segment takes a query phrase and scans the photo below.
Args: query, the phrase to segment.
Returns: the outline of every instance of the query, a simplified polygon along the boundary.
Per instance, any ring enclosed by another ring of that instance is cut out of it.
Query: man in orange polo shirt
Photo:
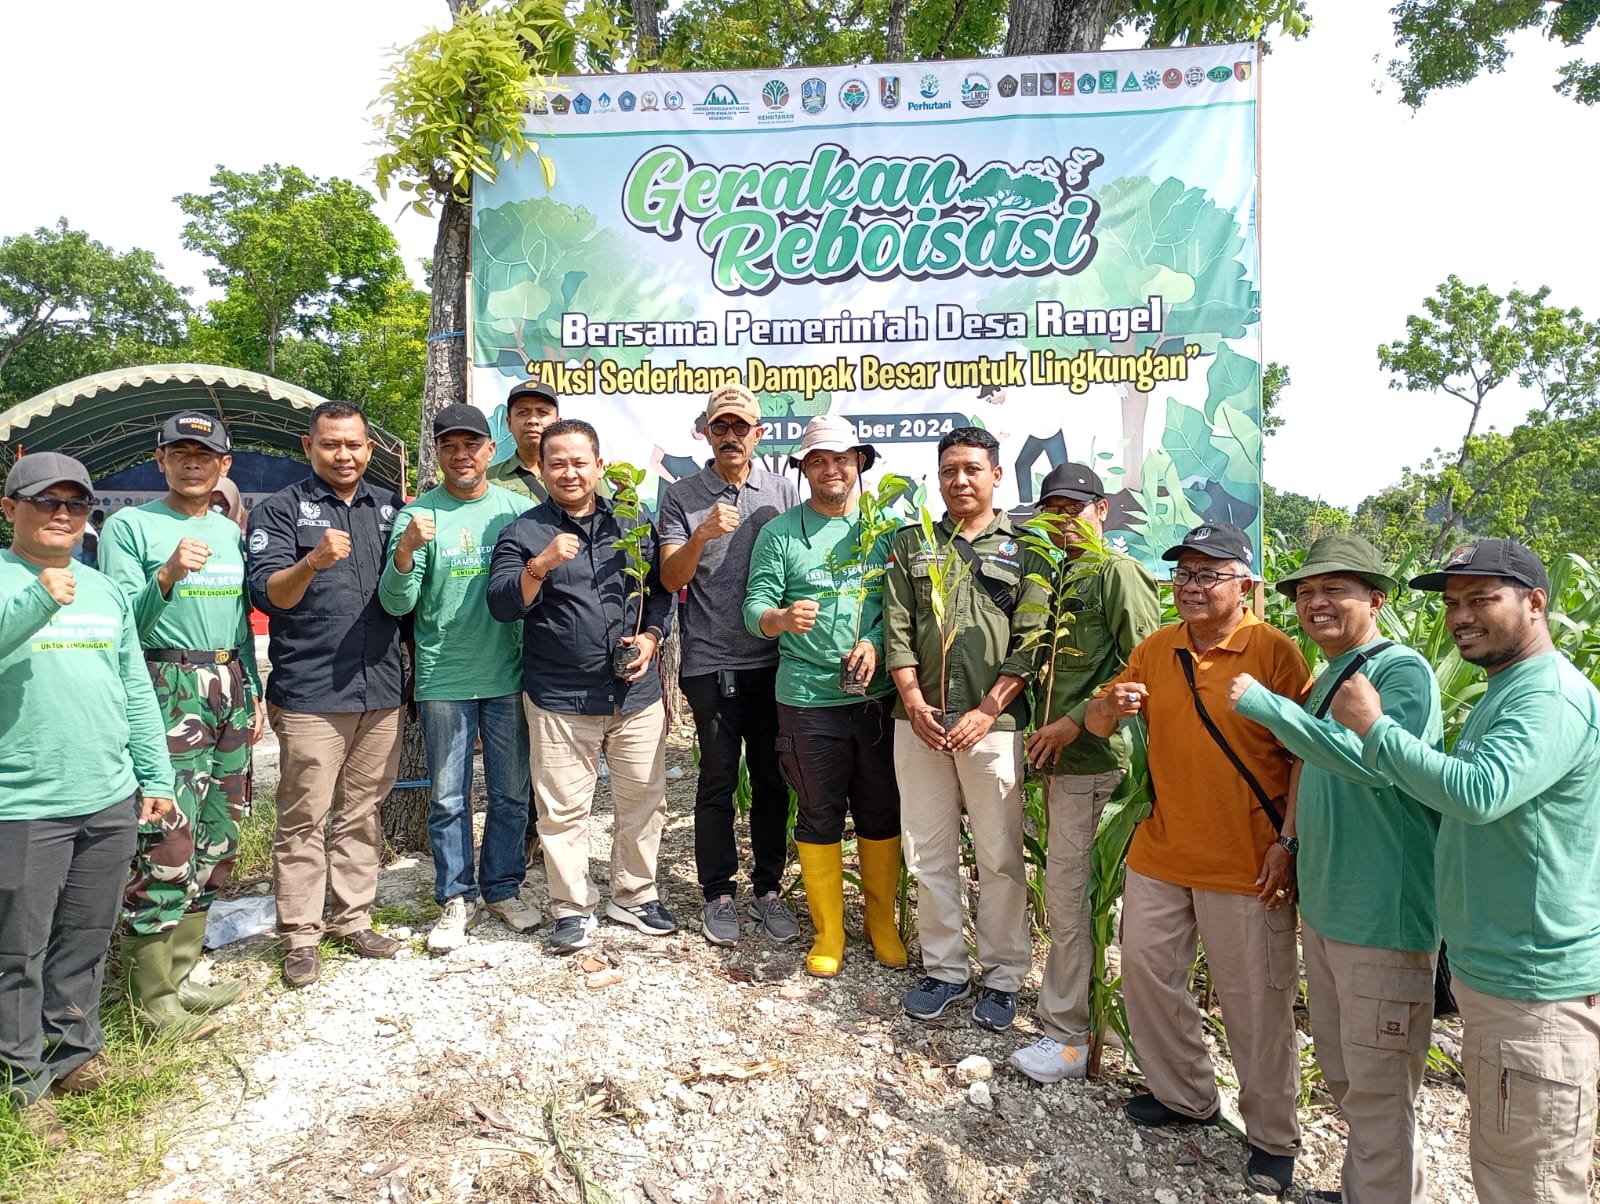
[[[1229,523],[1192,528],[1163,558],[1178,561],[1172,576],[1181,622],[1162,628],[1133,649],[1127,667],[1088,708],[1085,726],[1097,735],[1109,736],[1119,719],[1144,714],[1149,730],[1149,764],[1156,800],[1151,816],[1139,826],[1130,849],[1122,921],[1123,989],[1131,1035],[1151,1092],[1131,1099],[1124,1110],[1133,1122],[1149,1126],[1215,1123],[1220,1109],[1214,1068],[1204,1043],[1202,1019],[1187,985],[1198,938],[1203,940],[1239,1081],[1239,1107],[1251,1148],[1245,1181],[1253,1189],[1281,1195],[1290,1187],[1301,1142],[1296,1110],[1298,1083],[1293,1004],[1298,985],[1290,781],[1295,762],[1266,729],[1243,720],[1227,704],[1228,683],[1244,671],[1274,692],[1300,701],[1309,687],[1310,670],[1293,641],[1249,612],[1253,554],[1247,534]]]

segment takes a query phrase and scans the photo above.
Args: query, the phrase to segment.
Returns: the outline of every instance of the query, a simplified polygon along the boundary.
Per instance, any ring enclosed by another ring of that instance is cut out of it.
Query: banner
[[[712,454],[696,421],[717,384],[741,380],[759,396],[764,417],[763,464],[782,471],[811,416],[841,413],[881,452],[881,469],[912,477],[938,515],[937,440],[959,425],[984,426],[1001,442],[1000,506],[1032,508],[1049,467],[1069,459],[1094,466],[1111,497],[1110,533],[1151,563],[1188,528],[1208,520],[1238,522],[1259,542],[1261,420],[1257,200],[1258,52],[1250,44],[1050,57],[747,72],[570,77],[529,115],[528,131],[558,167],[550,189],[533,158],[477,189],[473,211],[473,400],[494,415],[501,456],[513,454],[502,403],[513,382],[532,375],[555,385],[563,414],[595,424],[605,457],[649,467],[648,493],[702,468]]]

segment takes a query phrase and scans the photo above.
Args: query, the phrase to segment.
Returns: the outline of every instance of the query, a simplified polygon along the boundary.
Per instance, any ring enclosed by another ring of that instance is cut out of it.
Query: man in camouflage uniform
[[[170,489],[164,498],[116,512],[106,523],[100,545],[100,568],[128,591],[164,724],[176,783],[176,805],[162,823],[142,826],[131,876],[124,895],[123,953],[133,1005],[141,1019],[158,1031],[200,1036],[217,1030],[196,1017],[235,1001],[244,988],[239,982],[201,988],[189,979],[202,953],[207,911],[238,855],[239,823],[249,809],[249,749],[261,732],[262,708],[244,585],[244,565],[239,525],[210,509],[211,494],[231,462],[227,432],[214,417],[191,411],[172,417],[160,428],[156,456]]]

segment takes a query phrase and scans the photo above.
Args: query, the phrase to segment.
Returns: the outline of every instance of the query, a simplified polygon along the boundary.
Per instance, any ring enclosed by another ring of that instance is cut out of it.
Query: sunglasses
[[[61,509],[65,509],[71,517],[85,517],[90,513],[94,503],[90,500],[82,499],[64,499],[47,495],[31,498],[21,498],[17,500],[25,502],[47,516],[52,516]]]
[[[707,429],[712,435],[720,437],[731,433],[740,438],[747,436],[753,428],[751,424],[742,420],[738,420],[731,423],[721,419],[709,423]]]

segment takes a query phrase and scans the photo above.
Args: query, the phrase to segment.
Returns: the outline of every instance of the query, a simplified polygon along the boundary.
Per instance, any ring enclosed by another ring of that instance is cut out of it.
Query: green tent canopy
[[[23,453],[49,450],[67,453],[83,462],[95,480],[152,457],[159,424],[173,414],[190,409],[216,415],[227,427],[235,447],[300,459],[310,410],[328,400],[282,380],[245,370],[203,364],[168,364],[132,367],[84,377],[47,390],[0,413],[0,475]],[[375,425],[370,428],[375,445],[368,479],[405,495],[406,449],[401,438]]]

